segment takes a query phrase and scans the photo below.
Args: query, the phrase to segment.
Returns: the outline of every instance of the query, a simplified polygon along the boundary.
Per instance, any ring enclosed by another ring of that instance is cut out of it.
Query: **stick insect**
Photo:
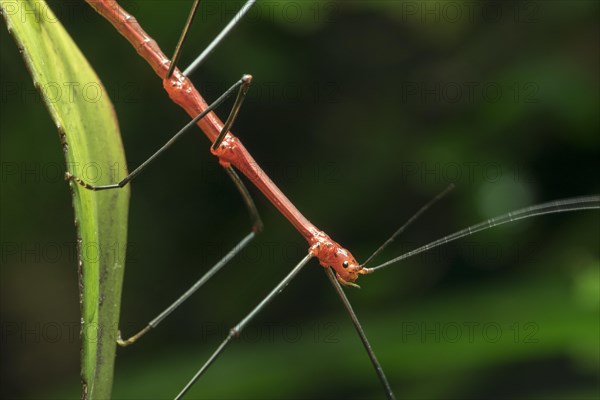
[[[403,166],[402,170],[406,175],[404,176],[404,180],[406,180],[406,177],[409,176],[411,180],[412,179],[415,179],[414,176],[411,171],[415,166],[419,167],[419,163],[414,164],[416,163],[405,162],[404,164],[400,164]],[[428,176],[435,176],[436,172],[435,173],[436,169],[435,164],[430,164],[432,165],[425,165],[425,168],[429,168],[430,171],[433,170],[434,172],[429,172],[429,175],[425,174],[420,176],[422,177],[420,178],[415,178],[418,180],[420,179],[426,181]],[[442,181],[442,183],[447,183],[448,179],[443,179],[442,177],[443,173],[442,172],[440,172],[444,170],[440,168],[437,171],[439,181]],[[348,186],[335,182],[332,184],[333,183],[329,182],[330,185],[340,185],[336,187],[338,187],[338,191],[343,191],[342,189]],[[353,179],[341,177],[334,175],[333,178],[338,180],[341,181],[345,179],[347,181],[352,181]],[[334,199],[334,203],[342,203],[345,197],[349,197],[347,196],[342,196],[336,199],[334,196],[333,198],[337,200],[336,202]],[[376,144],[377,143],[369,143],[369,144],[364,151],[367,152],[369,148],[374,149],[372,148],[377,147]],[[527,174],[528,173],[524,171],[519,168],[519,171],[515,173],[520,174],[524,174],[518,176],[526,176]],[[393,193],[387,196],[381,195],[378,197],[382,199],[387,198],[394,197]],[[374,240],[373,240],[370,238],[374,235],[371,233],[369,233],[369,241],[373,243],[375,243],[378,241]],[[390,147],[390,143],[389,142],[382,145],[381,145],[384,149],[384,151],[386,147]],[[367,219],[371,219],[374,218],[373,214],[369,213]],[[359,153],[358,155],[353,155],[353,158],[356,157],[360,158],[363,155]],[[387,176],[385,181],[390,180],[394,181],[393,180],[393,177],[391,177]],[[451,173],[450,166],[446,171],[445,169],[445,173]],[[492,182],[491,183],[492,185],[490,186],[494,187],[494,183],[496,183],[490,179],[488,183]],[[394,229],[388,226],[388,232],[394,231],[392,230]],[[329,194],[331,195],[329,195],[323,197],[329,198],[335,195]],[[247,112],[244,110],[241,115],[240,118],[243,118],[244,112]],[[397,157],[394,156],[392,157],[390,157],[389,160],[392,160]],[[397,208],[393,213],[393,214],[397,214],[398,212]],[[381,236],[380,239],[382,239],[387,235],[379,235]],[[265,138],[256,138],[259,140],[265,140]],[[360,250],[366,252],[363,254],[367,254],[368,250]],[[368,277],[374,279],[375,276],[377,276],[377,274],[370,277]],[[471,160],[466,161],[469,162],[473,163],[475,161]],[[326,203],[326,201],[319,201],[319,203]],[[496,248],[494,246],[490,246],[492,250]],[[397,280],[399,284],[401,284],[400,281],[402,280],[398,279]],[[247,143],[250,141],[247,139],[244,141]],[[374,208],[377,212],[377,206],[374,206]],[[388,219],[387,214],[384,213],[385,216],[386,214],[386,219]],[[249,105],[250,104],[246,104],[245,107],[248,107]],[[491,158],[485,160],[495,159],[493,157]],[[389,172],[387,168],[384,170],[387,172]],[[395,201],[392,202],[397,205],[397,202]],[[507,260],[504,260],[504,262],[509,263]],[[390,139],[388,135],[386,139]],[[451,165],[449,164],[451,163],[447,163],[447,166]],[[497,186],[501,186],[499,182]],[[360,229],[356,229],[356,231],[360,231]],[[396,329],[398,329],[398,325],[396,325]],[[364,373],[368,373],[366,369]],[[333,141],[337,144],[339,144],[340,143]],[[382,193],[380,190],[379,192],[375,192],[378,193]],[[417,207],[413,207],[414,209],[419,208]],[[128,314],[125,311],[124,315]],[[509,208],[505,210],[507,211],[511,208]],[[257,76],[259,75],[255,73],[256,77]],[[411,85],[407,85],[408,88]],[[319,138],[321,139],[325,138],[323,137]],[[487,183],[485,181],[485,179],[483,183]],[[397,198],[400,198],[400,196],[397,196]],[[365,211],[361,211],[362,214]],[[492,242],[493,244],[493,240],[489,240]],[[362,312],[363,315],[366,312]],[[410,96],[406,96],[409,98],[410,98]],[[390,200],[386,200],[389,202],[390,202]],[[373,146],[374,147],[369,147],[369,146]],[[382,272],[381,275],[384,275]],[[409,82],[407,83],[411,83],[413,82]],[[269,143],[268,141],[267,139],[267,143]],[[368,170],[368,166],[366,169]],[[464,166],[463,169],[465,169],[466,170]],[[441,185],[439,186],[443,186],[445,185]],[[323,217],[321,218],[325,218],[327,217]],[[428,266],[431,264],[427,264]],[[363,288],[363,290],[365,289],[367,288]],[[362,171],[362,168],[361,170],[358,171]],[[407,105],[410,106],[410,105],[411,104]],[[239,123],[240,125],[242,124],[240,123]],[[393,162],[392,165],[394,165]],[[398,175],[395,176],[398,177]],[[381,184],[381,182],[378,183]],[[326,214],[326,212],[323,213]],[[401,333],[400,331],[399,335]],[[436,178],[431,178],[434,179]],[[515,181],[514,179],[513,182]],[[456,182],[459,183],[461,182]],[[403,208],[405,207],[400,207]],[[371,231],[373,230],[372,228]],[[385,350],[384,353],[385,355]]]

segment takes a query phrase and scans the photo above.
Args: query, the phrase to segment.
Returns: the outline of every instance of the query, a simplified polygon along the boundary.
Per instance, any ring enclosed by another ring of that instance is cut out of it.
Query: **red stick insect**
[[[155,41],[143,30],[136,20],[114,1],[104,0],[88,2],[125,37],[163,80],[163,85],[172,100],[183,108],[193,119],[149,159],[118,183],[96,187],[72,175],[66,176],[87,189],[98,191],[121,188],[127,184],[186,132],[197,124],[212,143],[210,150],[233,181],[244,199],[252,220],[252,231],[229,253],[183,295],[139,332],[125,340],[119,338],[118,343],[123,346],[132,344],[160,322],[200,287],[253,239],[262,229],[262,223],[254,202],[236,170],[246,176],[302,235],[309,243],[308,253],[286,277],[243,319],[231,329],[228,336],[175,398],[181,398],[221,354],[226,347],[277,294],[281,292],[313,256],[319,260],[349,314],[369,356],[387,397],[394,398],[393,390],[340,284],[347,286],[359,286],[354,283],[360,275],[369,274],[396,262],[446,243],[498,225],[543,214],[600,208],[600,197],[594,196],[575,198],[543,204],[512,212],[470,227],[421,247],[373,268],[366,268],[367,264],[389,244],[411,223],[434,202],[445,195],[452,187],[448,188],[421,209],[370,257],[363,263],[358,263],[352,254],[305,218],[259,166],[242,144],[230,131],[250,86],[252,79],[251,75],[245,75],[212,104],[208,105],[188,78],[251,7],[255,1],[247,1],[238,14],[197,59],[193,64],[182,73],[176,67],[183,43],[198,8],[199,1],[195,1],[172,59],[166,58]],[[237,91],[237,97],[227,120],[224,124],[213,112],[222,102]]]
[[[149,63],[161,78],[172,76],[164,81],[170,94],[173,94],[186,109],[193,118],[198,119],[198,124],[209,137],[210,141],[214,144],[222,133],[226,134],[222,141],[230,148],[233,141],[240,152],[233,154],[231,160],[226,159],[222,162],[241,192],[251,212],[253,220],[253,231],[235,249],[240,249],[251,240],[260,229],[261,223],[252,201],[240,180],[235,175],[235,170],[227,167],[227,163],[231,164],[243,173],[248,175],[249,180],[257,186],[292,223],[309,242],[309,246],[330,240],[324,236],[305,218],[298,211],[272,184],[263,171],[256,168],[256,163],[247,159],[249,155],[238,146],[236,141],[224,126],[233,124],[234,119],[249,84],[249,78],[245,77],[226,93],[232,95],[238,90],[238,100],[232,111],[231,116],[225,124],[221,123],[212,112],[203,117],[202,112],[207,108],[207,104],[199,100],[199,96],[191,96],[195,99],[177,95],[179,85],[187,86],[189,82],[185,77],[189,76],[192,72],[182,73],[172,68],[177,64],[176,56],[168,59],[145,33],[139,29],[134,20],[126,16],[118,6],[116,2],[110,1],[91,2],[100,9],[105,9],[104,16],[113,22],[118,30],[131,40],[133,45],[153,61]],[[497,219],[493,219],[467,229],[423,247],[423,251],[428,250],[436,246],[489,227],[521,218],[525,218],[540,214],[598,207],[598,197],[593,197],[572,199],[564,202],[551,203],[512,213]],[[190,291],[149,324],[146,328],[132,338],[122,341],[121,344],[128,344],[134,341],[157,324],[179,304],[184,300],[205,281],[216,272],[216,267],[198,282]],[[391,386],[395,388],[393,377],[391,385],[385,385],[386,380],[381,368],[375,360],[374,362],[386,389],[386,393],[391,397]],[[344,282],[351,283],[349,278],[344,279],[346,271],[342,261],[336,264]],[[126,179],[125,184],[135,177],[153,158],[151,158]],[[254,315],[254,312],[239,325],[235,327],[238,332]],[[235,253],[231,253],[216,265],[222,267]],[[417,253],[422,249],[400,256],[396,261]],[[334,250],[342,250],[337,243],[331,241]],[[249,0],[242,10],[248,10],[253,2]],[[203,54],[208,54],[215,46],[210,46]],[[210,105],[212,109],[218,106],[218,101]],[[369,271],[377,268],[369,269],[363,268],[356,271]],[[224,33],[213,43],[218,44]],[[332,277],[331,269],[327,269],[329,278]],[[167,85],[175,81],[176,87]],[[178,135],[166,145],[171,145]],[[185,30],[189,27],[191,22],[190,18]],[[292,278],[288,276],[282,284]],[[364,266],[368,261],[357,267]],[[218,152],[218,146],[213,152]],[[322,257],[326,259],[327,252]],[[201,373],[209,363],[198,373]],[[364,336],[365,345],[368,345]],[[196,1],[194,8],[198,7]],[[203,60],[203,55],[198,58]],[[335,289],[340,289],[338,284]],[[240,20],[239,16],[234,20]],[[373,360],[375,355],[371,354]],[[193,11],[190,16],[194,15]],[[276,293],[275,289],[272,294]]]

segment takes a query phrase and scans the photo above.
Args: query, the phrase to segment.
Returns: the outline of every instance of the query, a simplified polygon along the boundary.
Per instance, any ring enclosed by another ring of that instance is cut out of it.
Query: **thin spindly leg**
[[[257,208],[248,190],[238,175],[232,167],[228,165],[225,169],[228,174],[236,186],[241,195],[248,210],[252,224],[252,232],[258,233],[262,231],[263,227],[263,224]]]
[[[125,340],[121,338],[121,332],[118,333],[117,342],[120,346],[128,346],[135,342],[149,331],[155,327],[193,294],[222,268],[234,257],[241,252],[256,235],[262,231],[263,224],[255,204],[246,187],[232,167],[226,167],[225,170],[241,194],[250,215],[250,220],[252,223],[252,231],[245,237],[194,284],[181,296],[136,334]]]
[[[238,12],[231,20],[196,59],[183,73],[183,75],[188,76],[193,72],[222,41],[230,32],[235,26],[246,14],[254,4],[256,0],[247,0],[246,2]],[[189,31],[189,29],[198,10],[199,0],[195,0],[191,7],[189,15],[173,55],[169,69],[166,76],[167,80],[171,76],[175,68],[181,53],[182,48]]]
[[[223,267],[249,243],[263,228],[263,224],[255,204],[249,192],[233,168],[229,166],[225,168],[241,195],[247,207],[253,225],[251,233],[246,236],[228,253],[182,295],[155,318],[144,328],[130,338],[123,340],[119,331],[117,343],[123,347],[133,343],[156,326],[194,293]],[[222,130],[213,144],[213,148],[218,147],[229,131],[235,120],[248,90],[252,79],[251,75],[245,75],[222,95],[203,112],[196,117],[180,130],[164,145],[143,163],[131,173],[118,183],[106,185],[91,185],[67,172],[64,176],[87,189],[96,191],[123,188],[137,176],[161,154],[177,141],[182,135],[188,131],[202,118],[222,104],[238,87],[239,89],[235,102]],[[194,69],[213,50],[254,4],[255,0],[249,0],[234,18],[200,56],[196,59]],[[182,48],[199,5],[199,0],[195,0],[192,6],[187,20],[171,60],[171,64],[166,76],[167,79],[172,75],[181,53]]]
[[[260,215],[254,202],[246,187],[232,167],[225,167],[226,171],[236,186],[242,196],[248,210],[252,224],[252,231],[245,237],[228,253],[220,260],[204,275],[195,283],[181,296],[136,334],[125,340],[121,339],[121,332],[118,333],[117,343],[122,346],[127,346],[135,342],[142,336],[155,327],[194,293],[223,267],[234,257],[243,250],[246,246],[256,235],[262,231],[263,225]]]
[[[183,74],[187,76],[191,75],[193,72],[221,42],[226,36],[245,15],[250,9],[252,7],[256,0],[248,0],[242,7],[239,11],[224,28],[206,48],[196,59],[189,67],[184,70]]]
[[[122,346],[127,346],[135,342],[142,336],[155,327],[185,301],[222,268],[234,257],[243,250],[246,246],[256,235],[262,231],[263,225],[260,215],[254,202],[246,187],[241,180],[233,168],[231,166],[224,168],[236,186],[242,196],[248,210],[252,224],[252,231],[245,237],[228,253],[219,261],[181,296],[136,334],[125,340],[121,339],[121,332],[118,333],[117,343]]]
[[[176,400],[181,399],[185,394],[193,385],[206,371],[210,366],[222,353],[231,340],[239,336],[243,330],[251,321],[254,317],[264,309],[266,305],[272,301],[294,278],[313,256],[309,252],[294,268],[256,307],[236,325],[231,330],[226,338],[187,384],[180,393],[176,396]]]
[[[252,76],[247,74],[241,78],[242,83],[239,89],[236,99],[229,115],[220,133],[213,143],[212,148],[214,150],[216,150],[222,142],[234,123],[245,98],[249,89],[249,87],[252,81]]]
[[[365,348],[385,391],[386,397],[389,399],[395,399],[393,392],[382,368],[377,358],[355,313],[350,303],[331,268],[327,268],[326,271],[327,276],[337,292],[353,322],[355,328]]]
[[[227,166],[226,171],[240,193],[248,210],[252,224],[252,231],[231,251],[214,266],[180,297],[176,300],[145,327],[136,334],[125,340],[121,338],[120,331],[118,336],[117,343],[122,346],[127,346],[133,343],[149,331],[154,328],[194,293],[248,244],[263,228],[263,224],[255,204],[248,190],[232,167]],[[234,122],[248,90],[251,80],[251,75],[244,75],[240,81],[226,92],[217,102],[224,100],[228,96],[239,86],[239,91],[229,116],[222,130],[213,145],[219,145],[222,141]],[[172,144],[181,135],[208,112],[208,110],[193,120],[179,132],[164,146],[123,181],[116,186],[122,187],[132,179],[158,155]],[[94,190],[111,189],[112,185],[108,187],[88,187]],[[86,185],[85,183],[73,177],[80,184]]]
[[[197,122],[220,105],[239,88],[243,88],[247,86],[247,75],[245,75],[214,102],[203,112],[193,119],[180,130],[164,145],[144,162],[132,172],[119,182],[114,184],[96,186],[87,183],[81,179],[67,172],[65,178],[73,181],[87,189],[96,191],[112,189],[118,189],[124,187],[143,171],[147,167],[161,154],[170,147],[181,137],[195,126]]]
[[[170,78],[176,66],[178,60],[181,54],[182,47],[184,43],[197,10],[199,4],[199,0],[195,0],[192,6],[185,25],[182,31],[180,38],[176,47],[173,55],[171,59],[171,63],[165,79]]]
[[[246,236],[229,252],[183,294],[141,330],[127,339],[122,339],[120,331],[118,334],[117,343],[121,346],[127,346],[135,342],[142,336],[155,327],[185,301],[222,268],[234,257],[241,252],[256,235],[262,231],[263,225],[260,215],[255,204],[246,187],[232,167],[225,167],[226,171],[236,186],[242,196],[248,210],[252,224],[252,231]]]
[[[236,99],[229,115],[221,131],[211,147],[214,150],[218,148],[231,128],[236,119],[240,109],[247,94],[252,78],[250,75],[245,75],[241,79],[242,83],[239,89]],[[247,207],[253,226],[252,231],[257,232],[262,231],[263,225],[255,204],[248,190],[232,166],[228,166],[224,168],[238,189]]]
[[[256,235],[254,231],[247,235],[231,250],[195,283],[181,296],[177,299],[156,317],[152,320],[141,330],[127,339],[123,340],[119,330],[117,342],[121,346],[127,346],[135,342],[141,337],[149,331],[154,328],[194,293],[232,259],[243,250]]]

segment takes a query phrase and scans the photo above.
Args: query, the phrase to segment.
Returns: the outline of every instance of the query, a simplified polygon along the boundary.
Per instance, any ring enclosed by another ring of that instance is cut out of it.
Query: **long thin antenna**
[[[387,398],[391,400],[395,399],[392,389],[378,360],[355,313],[347,297],[335,276],[335,275],[331,268],[327,268],[325,271],[329,279],[343,303],[365,348],[373,366],[384,388]]]
[[[423,206],[403,225],[366,260],[362,265],[364,267],[369,263],[378,255],[390,244],[394,241],[396,237],[406,230],[406,228],[412,224],[416,220],[427,210],[434,204],[438,201],[444,197],[451,191],[455,188],[455,184],[450,184],[447,188],[432,199],[428,203]]]
[[[370,269],[372,271],[380,269],[415,255],[439,246],[490,228],[507,223],[541,215],[566,212],[595,209],[600,209],[600,196],[586,196],[549,202],[525,208],[511,212],[502,215],[471,226],[418,248]]]
[[[193,385],[206,371],[209,367],[222,353],[225,348],[234,338],[238,337],[246,326],[258,313],[264,309],[266,305],[274,299],[290,282],[310,260],[313,256],[312,253],[308,253],[292,270],[254,309],[236,325],[231,330],[226,338],[218,347],[215,351],[176,397],[175,400],[180,400]]]
[[[194,71],[204,60],[220,43],[225,37],[245,15],[250,9],[254,4],[256,0],[248,0],[242,7],[239,11],[228,24],[206,48],[196,59],[193,63],[184,70],[183,75],[190,76]]]
[[[199,4],[199,0],[195,0],[192,6],[185,25],[183,29],[177,45],[175,49],[174,53],[171,59],[171,63],[165,79],[170,78],[176,66],[178,60],[181,54],[182,47],[186,38],[195,15]]]

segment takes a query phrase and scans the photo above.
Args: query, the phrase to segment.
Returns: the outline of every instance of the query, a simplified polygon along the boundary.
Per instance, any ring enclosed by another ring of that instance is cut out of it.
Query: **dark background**
[[[598,2],[590,1],[454,2],[344,1],[261,1],[192,78],[207,100],[214,99],[245,72],[254,74],[254,82],[234,130],[264,169],[308,218],[363,260],[422,205],[452,182],[457,186],[453,193],[434,207],[379,258],[379,262],[500,213],[547,201],[598,192],[599,93]],[[599,394],[600,348],[599,218],[597,210],[531,219],[478,234],[360,279],[361,290],[346,290],[399,399],[516,398],[597,398]],[[55,128],[35,91],[13,40],[2,27],[1,203],[2,398],[78,398],[79,316],[73,218],[68,184],[62,180],[63,160]],[[132,185],[128,258],[121,320],[125,335],[141,328],[249,230],[247,214],[232,184],[209,153],[205,136],[190,133]],[[341,305],[317,263],[313,262],[231,347],[197,385],[189,398],[383,398],[379,383]],[[265,232],[233,263],[138,345],[117,352],[114,398],[172,398],[234,325],[265,295],[304,254],[308,245],[260,194],[251,188],[265,222]],[[160,81],[123,38],[84,3],[51,1],[51,5],[104,82],[118,115],[130,170],[141,163],[189,119],[165,94]],[[173,51],[191,1],[121,2],[169,55]],[[206,1],[201,7],[180,65],[187,65],[233,15],[241,3]]]

